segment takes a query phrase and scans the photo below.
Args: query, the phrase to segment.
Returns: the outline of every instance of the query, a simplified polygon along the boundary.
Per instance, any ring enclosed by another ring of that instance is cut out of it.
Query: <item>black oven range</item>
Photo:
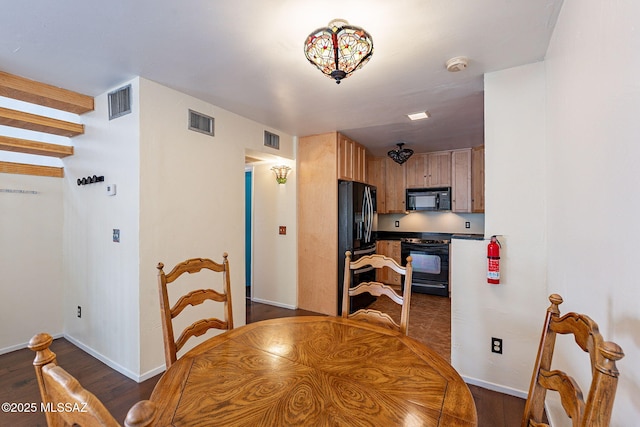
[[[401,238],[401,250],[402,264],[406,266],[406,259],[409,254],[412,258],[413,273],[412,286],[412,292],[449,297],[449,248],[450,240],[410,238]]]

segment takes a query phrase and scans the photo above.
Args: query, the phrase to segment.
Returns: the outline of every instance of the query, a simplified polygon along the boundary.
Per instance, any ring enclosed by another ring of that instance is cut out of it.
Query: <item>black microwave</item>
[[[412,188],[406,190],[406,209],[409,211],[451,211],[451,187],[442,187],[440,188]]]

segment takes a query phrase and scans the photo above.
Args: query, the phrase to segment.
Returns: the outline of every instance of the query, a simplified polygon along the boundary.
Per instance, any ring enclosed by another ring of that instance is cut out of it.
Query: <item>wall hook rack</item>
[[[85,178],[78,178],[77,180],[77,184],[78,186],[83,185],[95,183],[104,181],[104,176],[100,176],[92,175],[94,176],[89,176]]]

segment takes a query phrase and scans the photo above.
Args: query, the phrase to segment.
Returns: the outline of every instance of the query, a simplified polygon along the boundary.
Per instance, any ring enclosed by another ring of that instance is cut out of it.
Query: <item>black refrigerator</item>
[[[376,241],[374,229],[376,209],[376,188],[362,183],[347,181],[339,181],[338,186],[338,308],[338,314],[342,313],[343,286],[345,270],[345,254],[347,250],[352,252],[352,261],[369,254],[374,254],[376,250]],[[375,281],[375,268],[369,267],[353,272],[352,281],[352,287],[363,281]],[[350,312],[369,306],[376,298],[365,293],[352,299],[350,307]]]

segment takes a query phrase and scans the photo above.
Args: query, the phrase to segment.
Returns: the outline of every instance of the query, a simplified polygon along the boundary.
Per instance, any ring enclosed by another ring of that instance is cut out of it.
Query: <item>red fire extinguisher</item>
[[[495,235],[491,237],[490,242],[487,247],[487,282],[491,284],[500,284],[500,248],[501,246]]]

